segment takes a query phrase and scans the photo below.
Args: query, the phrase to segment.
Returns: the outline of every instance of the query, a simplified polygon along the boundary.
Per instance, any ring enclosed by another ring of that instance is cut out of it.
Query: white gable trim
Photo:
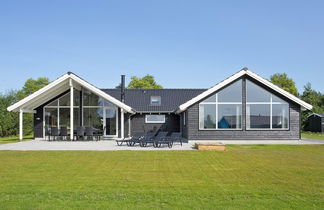
[[[71,73],[70,74],[66,74],[54,81],[49,84],[23,99],[12,105],[7,108],[8,111],[19,111],[20,109],[24,109],[24,107],[27,103],[37,99],[37,97],[41,97],[41,95],[49,91],[53,88],[65,82],[66,82],[68,86],[68,79],[72,79],[72,81],[88,89],[99,96],[107,100],[117,106],[123,109],[127,112],[131,113],[135,113],[135,112],[132,108],[120,101],[104,92],[87,82],[75,75]],[[44,103],[46,102],[45,100]]]
[[[176,112],[176,113],[180,113],[184,111],[189,107],[194,104],[206,97],[210,95],[220,89],[236,80],[244,75],[247,75],[253,78],[263,84],[267,86],[275,91],[302,106],[303,108],[311,110],[313,106],[305,102],[293,95],[282,89],[265,79],[256,74],[249,70],[242,70],[214,86],[202,93],[183,104],[179,106]]]

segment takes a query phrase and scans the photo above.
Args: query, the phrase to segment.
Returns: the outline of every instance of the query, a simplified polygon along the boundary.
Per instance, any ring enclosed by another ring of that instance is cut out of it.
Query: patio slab
[[[0,145],[0,150],[19,150],[23,151],[52,150],[92,150],[103,151],[126,150],[191,150],[193,149],[191,144],[185,144],[184,143],[182,147],[179,143],[175,143],[172,148],[165,147],[159,148],[154,148],[153,146],[145,147],[141,147],[138,145],[132,147],[124,145],[122,146],[117,146],[116,142],[112,140],[90,141],[55,141],[33,140],[29,140],[31,141],[26,141],[14,143]]]
[[[0,145],[0,150],[13,150],[30,151],[63,150],[91,150],[104,151],[127,150],[142,150],[146,151],[151,150],[195,150],[193,146],[195,142],[212,142],[210,141],[189,141],[189,143],[184,143],[182,147],[179,143],[174,144],[173,148],[164,147],[160,148],[148,147],[144,147],[136,146],[132,147],[126,146],[117,146],[115,141],[110,140],[94,141],[72,141],[74,142],[66,141],[53,141],[35,140],[26,141],[6,144]],[[226,145],[233,144],[248,144],[252,145],[263,144],[276,144],[295,145],[318,144],[324,144],[324,140],[301,139],[303,140],[235,140],[217,141]]]

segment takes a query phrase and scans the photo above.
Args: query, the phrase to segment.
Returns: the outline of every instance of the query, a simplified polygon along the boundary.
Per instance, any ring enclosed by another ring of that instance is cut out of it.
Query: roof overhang
[[[72,73],[67,73],[44,87],[7,108],[8,111],[17,111],[15,112],[21,111],[26,112],[26,110],[31,111],[53,98],[69,89],[71,85],[75,88],[80,90],[82,86],[83,87],[89,90],[95,94],[110,102],[115,105],[130,113],[136,113],[133,109],[124,103],[109,95],[98,88],[87,82],[76,75]]]
[[[236,80],[245,75],[247,75],[263,84],[264,85],[270,88],[276,92],[282,95],[298,104],[303,108],[306,109],[311,110],[313,106],[293,95],[288,92],[277,86],[253,72],[249,70],[245,69],[243,69],[230,77],[217,84],[206,91],[202,93],[183,104],[179,106],[177,110],[176,109],[176,113],[180,113],[184,111],[189,107],[222,88]]]

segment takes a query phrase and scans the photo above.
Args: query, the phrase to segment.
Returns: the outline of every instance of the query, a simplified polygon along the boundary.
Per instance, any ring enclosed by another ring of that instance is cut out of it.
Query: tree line
[[[31,78],[26,81],[23,87],[19,90],[13,90],[2,93],[0,93],[0,136],[10,136],[18,134],[19,126],[19,117],[17,112],[8,112],[7,107],[13,104],[38,90],[51,82],[45,77],[41,77],[37,79]],[[307,116],[313,112],[318,113],[324,113],[324,94],[319,91],[313,89],[310,83],[307,83],[304,87],[302,93],[298,93],[295,83],[293,79],[288,77],[286,73],[282,74],[278,73],[270,76],[270,81],[280,87],[310,104],[313,105],[313,110],[309,111],[309,110],[302,112],[302,129],[307,131]],[[130,81],[126,88],[133,89],[138,89],[142,88],[151,89],[159,89],[164,87],[156,82],[154,76],[148,74],[148,75],[141,77],[132,76]],[[24,116],[24,120],[23,124],[24,130],[24,134],[29,135],[33,133],[33,114],[26,113]],[[116,88],[120,88],[119,84]]]

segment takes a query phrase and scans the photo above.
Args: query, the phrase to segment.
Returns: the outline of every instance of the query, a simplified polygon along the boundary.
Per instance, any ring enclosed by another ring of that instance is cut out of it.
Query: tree
[[[161,85],[157,84],[153,76],[148,74],[147,75],[141,78],[140,77],[132,76],[131,79],[130,83],[128,84],[127,88],[132,89],[138,89],[142,88],[149,89],[162,89],[163,87]]]
[[[270,77],[271,82],[275,84],[281,88],[296,96],[298,95],[298,91],[296,87],[295,82],[294,83],[293,79],[289,78],[286,73],[280,74],[282,73],[276,73]]]
[[[324,113],[324,94],[323,94],[312,89],[311,85],[312,84],[308,83],[304,86],[304,90],[301,96],[301,99],[310,104],[314,107],[313,108],[312,110],[307,110],[302,112],[302,126],[303,130],[307,130],[308,128],[308,123],[307,116],[312,113]]]
[[[29,95],[48,84],[49,84],[48,78],[41,77],[35,80],[30,78],[25,83],[22,89],[18,91],[11,91],[5,94],[0,94],[0,136],[4,136],[17,135],[19,126],[18,113],[14,112],[8,112],[7,107],[15,103],[25,97]],[[24,124],[23,126],[24,130],[24,134],[31,134],[33,130],[33,114],[26,113],[24,116]]]
[[[21,99],[33,93],[43,87],[49,84],[49,79],[45,77],[39,77],[39,78],[35,80],[31,78],[28,79],[25,83],[23,87],[19,92],[18,90],[18,97]]]

